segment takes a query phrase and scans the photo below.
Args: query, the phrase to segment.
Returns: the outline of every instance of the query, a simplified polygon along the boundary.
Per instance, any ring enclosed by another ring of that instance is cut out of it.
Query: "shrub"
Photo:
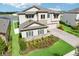
[[[62,25],[61,27],[62,24],[67,26],[68,27],[72,28],[73,29],[77,29],[77,26],[72,26],[65,23],[61,21],[60,22],[61,25],[57,28],[60,28],[61,30]]]
[[[54,36],[50,35],[50,36],[43,37],[35,39],[31,41],[28,41],[24,42],[21,38],[20,40],[19,44],[20,42],[20,47],[21,51],[25,51],[23,50],[28,51],[29,51],[40,48],[44,48],[49,46],[53,44],[58,38],[55,37],[54,39]]]
[[[22,39],[19,40],[20,50],[22,51],[26,50],[27,46],[25,41]]]
[[[60,24],[58,28],[59,29],[64,30],[62,24]]]
[[[8,47],[8,52],[7,50],[8,55],[12,55],[12,41],[9,41],[7,45]]]
[[[62,56],[60,54],[54,53],[53,56]]]
[[[22,38],[21,33],[19,33],[19,38]]]
[[[6,45],[5,41],[3,41],[3,40],[0,36],[0,55],[3,55],[5,53],[5,49]]]
[[[79,23],[76,27],[77,30],[79,30]]]

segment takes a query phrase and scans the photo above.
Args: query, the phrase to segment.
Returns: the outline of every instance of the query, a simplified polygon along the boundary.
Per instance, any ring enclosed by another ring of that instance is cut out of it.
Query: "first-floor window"
[[[27,31],[26,34],[27,37],[32,37],[33,35],[33,31]]]
[[[44,29],[38,29],[38,35],[44,34]]]
[[[47,17],[50,18],[50,14],[48,12]]]

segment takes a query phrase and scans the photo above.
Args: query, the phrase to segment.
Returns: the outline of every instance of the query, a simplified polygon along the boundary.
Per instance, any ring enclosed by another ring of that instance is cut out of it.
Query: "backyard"
[[[47,48],[39,49],[38,49],[27,54],[25,55],[32,56],[60,56],[64,55],[69,52],[73,50],[74,48],[72,46],[65,42],[61,40],[58,41],[53,45]]]

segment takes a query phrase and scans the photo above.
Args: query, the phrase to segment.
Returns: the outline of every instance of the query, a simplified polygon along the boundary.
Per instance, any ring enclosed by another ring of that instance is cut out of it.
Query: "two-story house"
[[[57,27],[59,23],[60,19],[60,12],[58,11],[48,9],[39,7],[34,5],[34,6],[31,7],[26,9],[23,11],[18,13],[19,17],[20,28],[20,32],[21,32],[23,38],[26,37],[32,36],[36,36],[42,34],[46,34],[47,33],[47,29],[52,29]],[[28,28],[28,29],[27,30],[27,28]]]

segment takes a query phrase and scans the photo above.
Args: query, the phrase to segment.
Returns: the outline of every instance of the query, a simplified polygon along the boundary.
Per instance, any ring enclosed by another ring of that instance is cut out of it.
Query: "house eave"
[[[44,29],[48,27],[43,27],[39,28],[38,26],[38,28],[26,29],[21,29],[20,32],[32,30]]]

